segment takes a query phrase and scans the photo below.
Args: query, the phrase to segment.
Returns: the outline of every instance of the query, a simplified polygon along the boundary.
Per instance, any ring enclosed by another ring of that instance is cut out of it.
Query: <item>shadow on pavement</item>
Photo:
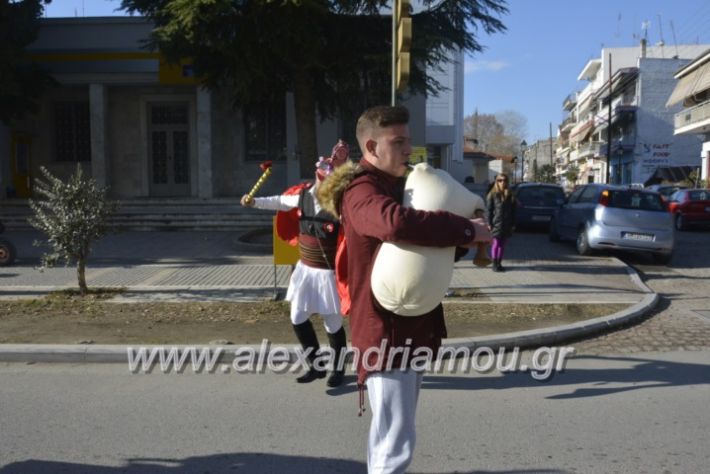
[[[574,361],[593,361],[607,366],[619,363],[627,365],[634,364],[629,367],[577,368],[565,368],[561,371],[557,372],[548,368],[546,363],[538,364],[539,370],[534,370],[535,366],[530,363],[527,371],[483,373],[471,369],[471,361],[466,372],[463,367],[463,359],[457,359],[453,373],[448,371],[441,375],[429,372],[425,375],[422,385],[423,390],[509,390],[523,388],[528,389],[558,387],[559,392],[546,398],[551,399],[569,399],[601,396],[643,389],[697,385],[710,385],[707,364],[682,363],[631,357],[597,356],[573,356]],[[348,375],[341,387],[325,390],[328,396],[342,396],[354,393],[358,390],[355,376]],[[549,374],[548,378],[544,380],[533,379],[532,372],[542,375]],[[451,360],[447,359],[442,365],[442,370],[448,370]],[[477,362],[485,366],[486,356]],[[574,387],[578,385],[592,385],[581,387]],[[526,363],[522,357],[521,362]]]
[[[281,455],[266,453],[232,453],[176,459],[144,458],[128,459],[126,464],[117,467],[65,462],[30,460],[10,464],[0,469],[0,474],[31,474],[68,472],[72,473],[111,474],[119,473],[140,474],[177,474],[217,472],[240,472],[252,474],[271,474],[278,473],[301,474],[339,473],[348,474],[362,474],[366,472],[366,465],[361,462],[339,459]],[[455,471],[460,474],[524,474],[528,473],[551,474],[564,474],[568,471],[548,469],[484,471]]]
[[[710,385],[707,365],[703,364],[682,363],[629,357],[597,356],[581,356],[573,358],[574,361],[587,360],[604,363],[614,363],[635,364],[629,367],[609,368],[569,368],[557,373],[544,382],[533,379],[530,373],[518,372],[511,372],[493,376],[474,373],[457,375],[429,376],[425,377],[422,388],[442,390],[502,390],[522,388],[533,389],[537,387],[556,387],[560,389],[557,394],[546,397],[550,399],[569,399],[601,396],[651,388],[673,387],[695,385]],[[587,385],[582,388],[576,385]]]

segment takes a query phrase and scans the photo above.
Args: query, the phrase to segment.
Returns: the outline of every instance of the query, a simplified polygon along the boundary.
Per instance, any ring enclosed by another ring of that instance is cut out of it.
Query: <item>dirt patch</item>
[[[295,343],[295,338],[290,325],[288,302],[222,303],[108,303],[103,295],[93,295],[83,298],[62,294],[40,299],[0,302],[0,343],[115,344],[202,344],[216,341],[240,344],[257,344],[265,337],[276,343]],[[470,303],[456,301],[444,303],[449,337],[477,336],[540,328],[570,323],[610,314],[625,308],[628,305],[524,304],[506,304]],[[315,317],[314,324],[321,336],[321,343],[326,341],[322,326]]]

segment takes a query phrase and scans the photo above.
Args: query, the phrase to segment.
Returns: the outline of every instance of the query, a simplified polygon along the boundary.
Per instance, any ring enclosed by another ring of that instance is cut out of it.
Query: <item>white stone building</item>
[[[101,184],[109,186],[111,195],[122,200],[153,198],[198,198],[237,197],[248,191],[261,173],[259,163],[270,158],[274,163],[274,171],[262,193],[277,193],[299,180],[293,98],[288,93],[281,103],[251,110],[232,107],[227,92],[212,92],[196,87],[189,62],[176,67],[167,65],[158,54],[145,51],[141,44],[153,28],[147,19],[134,17],[109,17],[105,18],[59,18],[42,20],[38,39],[30,49],[36,60],[46,66],[60,85],[41,97],[39,112],[8,129],[0,125],[0,199],[31,197],[33,183],[42,165],[60,177],[69,175],[78,163]],[[412,116],[410,125],[413,146],[427,147],[429,160],[448,170],[461,182],[470,172],[463,163],[463,53],[435,77],[449,89],[434,98],[414,97],[406,101]],[[339,137],[346,137],[355,151],[354,126],[357,117],[344,117],[339,120],[324,121],[318,125],[318,153],[325,156]]]

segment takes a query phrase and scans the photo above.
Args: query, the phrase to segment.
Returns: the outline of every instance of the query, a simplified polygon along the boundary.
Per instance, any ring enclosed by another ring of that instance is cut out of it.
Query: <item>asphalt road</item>
[[[426,377],[418,414],[418,443],[411,472],[420,473],[601,473],[705,473],[710,460],[706,430],[710,423],[710,320],[700,314],[709,309],[710,231],[679,233],[679,244],[671,267],[658,267],[643,256],[621,255],[644,274],[648,285],[663,296],[663,302],[652,316],[636,326],[573,344],[579,355],[547,382],[536,381],[527,373],[445,374]],[[357,394],[353,384],[327,393],[323,384],[295,385],[291,375],[240,375],[232,373],[132,374],[121,364],[70,365],[66,364],[0,364],[0,472],[185,473],[204,472],[287,473],[363,473],[369,417],[357,418]]]
[[[5,365],[0,366],[0,420],[3,428],[0,432],[0,473],[76,472],[99,473],[204,473],[233,472],[256,473],[363,473],[369,416],[357,417],[357,394],[353,385],[325,395],[324,384],[296,385],[290,375],[182,374],[130,374],[125,366],[106,364],[80,365]],[[418,415],[418,445],[410,472],[433,473],[473,472],[514,473],[542,472],[627,473],[703,473],[710,462],[706,433],[710,422],[709,351],[685,352],[649,353],[638,356],[595,356],[573,359],[566,370],[545,383],[533,380],[529,374],[436,375],[425,378]]]

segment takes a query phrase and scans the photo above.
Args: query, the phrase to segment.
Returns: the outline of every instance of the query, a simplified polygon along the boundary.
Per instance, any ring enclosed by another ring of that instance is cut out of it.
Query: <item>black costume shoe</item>
[[[500,258],[496,261],[498,262],[497,267],[498,265],[498,271],[501,272],[505,272],[506,270],[502,265],[502,258]]]
[[[296,378],[296,383],[309,383],[322,378],[326,377],[327,374],[326,371],[317,370],[311,367],[306,373]]]
[[[329,344],[334,351],[333,366],[333,371],[327,381],[327,387],[337,387],[342,384],[344,376],[344,368],[347,343],[345,331],[342,326],[335,334],[328,334]]]
[[[320,347],[317,336],[309,319],[303,323],[293,326],[294,331],[305,352],[311,349],[307,357],[310,367],[308,371],[296,379],[297,383],[309,383],[326,376],[326,371],[322,370],[318,370],[314,368],[314,362],[317,356],[317,353]]]
[[[491,268],[493,272],[501,272],[500,267],[497,259],[494,259],[492,263],[492,268]]]

